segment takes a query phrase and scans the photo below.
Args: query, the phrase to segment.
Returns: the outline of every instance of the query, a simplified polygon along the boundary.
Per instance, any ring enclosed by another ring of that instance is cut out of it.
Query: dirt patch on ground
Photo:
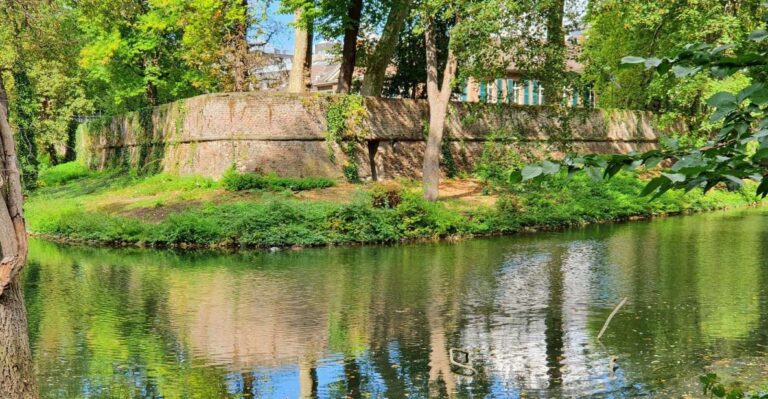
[[[439,189],[439,196],[440,200],[455,202],[459,202],[463,205],[474,206],[493,206],[498,198],[496,195],[486,193],[485,189],[486,185],[481,181],[468,179],[460,180],[446,180],[441,183]]]
[[[98,203],[97,210],[102,213],[134,218],[149,222],[160,222],[172,214],[209,204],[218,205],[241,202],[261,202],[268,198],[292,198],[300,201],[321,202],[329,202],[341,204],[351,203],[360,192],[370,190],[373,184],[380,183],[352,184],[344,182],[329,188],[311,190],[293,193],[274,193],[255,191],[234,192],[221,189],[206,192],[197,197],[183,199],[185,193],[162,193],[126,198],[112,198]],[[449,207],[459,210],[465,210],[493,206],[498,196],[485,194],[483,181],[463,179],[461,180],[444,180],[440,185],[440,201],[445,202]],[[401,183],[394,181],[388,181],[381,184],[398,187],[408,190],[421,191],[418,184]]]
[[[340,183],[335,186],[327,188],[310,190],[294,193],[294,197],[300,200],[319,201],[341,203],[350,203],[358,190],[364,189],[365,185],[359,185],[348,183]]]
[[[158,223],[167,218],[169,215],[182,212],[188,209],[198,207],[204,204],[203,202],[197,201],[186,201],[167,205],[159,205],[152,207],[141,207],[125,210],[119,213],[122,216],[129,217],[141,220],[147,222]]]

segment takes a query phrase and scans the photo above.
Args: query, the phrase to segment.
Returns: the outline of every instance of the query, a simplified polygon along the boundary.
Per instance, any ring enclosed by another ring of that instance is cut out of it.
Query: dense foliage
[[[343,200],[307,200],[287,192],[228,193],[209,180],[193,177],[182,178],[163,175],[148,177],[128,176],[102,172],[58,186],[39,189],[26,203],[30,231],[61,239],[164,246],[191,244],[210,246],[234,246],[257,247],[373,242],[394,242],[402,240],[509,233],[535,228],[545,229],[632,217],[695,211],[746,204],[756,199],[745,191],[736,193],[716,191],[709,194],[673,192],[664,195],[654,202],[636,201],[644,182],[631,174],[622,174],[609,181],[596,181],[580,175],[569,182],[564,178],[509,186],[494,205],[466,207],[450,202],[428,202],[421,198],[417,189],[384,187],[378,184],[363,187]],[[139,198],[128,206],[115,204],[115,199]]]
[[[228,190],[234,191],[253,190],[268,190],[273,191],[286,190],[299,191],[331,187],[336,184],[332,179],[315,177],[297,178],[293,178],[279,177],[275,175],[265,175],[254,173],[239,173],[234,170],[228,170],[221,179],[221,185]]]
[[[585,79],[594,82],[600,106],[649,110],[670,113],[675,117],[684,117],[692,127],[698,127],[706,118],[706,98],[721,90],[737,91],[749,84],[749,78],[743,74],[737,74],[725,80],[716,80],[704,75],[682,81],[670,76],[653,76],[653,71],[621,68],[621,57],[631,55],[644,57],[661,56],[670,56],[689,43],[705,43],[721,44],[742,42],[761,21],[760,16],[764,11],[759,1],[683,0],[643,1],[594,0],[589,2],[586,17],[587,31],[581,62],[586,64]]]
[[[745,42],[726,45],[700,44],[690,44],[674,56],[664,58],[628,56],[621,61],[627,65],[642,64],[649,70],[655,70],[663,78],[683,79],[705,73],[711,78],[722,79],[741,73],[752,75],[754,83],[736,92],[722,91],[711,96],[706,102],[713,110],[710,120],[716,128],[703,146],[681,146],[673,140],[667,148],[636,154],[603,156],[591,155],[571,155],[561,162],[545,161],[541,163],[527,166],[511,175],[512,180],[528,180],[542,176],[559,174],[564,168],[570,173],[584,169],[597,178],[613,176],[623,169],[652,168],[664,160],[671,165],[659,176],[651,180],[643,191],[643,195],[653,194],[655,198],[674,188],[689,191],[701,187],[705,192],[720,184],[732,189],[740,188],[746,179],[759,183],[756,189],[758,195],[765,197],[768,193],[768,114],[768,86],[765,79],[768,66],[768,48],[764,43],[768,36],[768,31],[761,29],[750,34]]]

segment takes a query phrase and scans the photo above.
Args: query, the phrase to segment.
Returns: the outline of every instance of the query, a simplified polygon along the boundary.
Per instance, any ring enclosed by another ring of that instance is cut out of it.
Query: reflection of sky
[[[501,397],[569,397],[573,396],[622,397],[652,393],[666,398],[699,391],[697,376],[715,366],[741,367],[741,375],[767,376],[765,327],[768,295],[765,290],[764,218],[737,220],[696,217],[614,227],[602,233],[543,235],[533,239],[482,240],[448,245],[377,248],[332,249],[259,255],[241,260],[232,256],[168,258],[152,253],[58,247],[33,240],[26,280],[33,348],[45,397],[101,397],[118,388],[151,398],[151,392],[181,392],[194,380],[235,396],[251,383],[258,398],[297,398],[310,368],[314,367],[319,398],[343,397],[348,384],[347,374],[359,375],[360,390],[374,397],[427,397],[431,366],[447,371],[438,356],[454,345],[468,350],[482,378],[462,378],[447,372],[461,393]],[[611,309],[623,295],[631,299],[613,321],[601,346],[594,338]],[[552,365],[559,365],[563,386],[552,388]],[[740,290],[731,294],[718,290],[723,282]],[[618,369],[611,375],[609,357],[618,356]],[[742,247],[732,244],[717,244],[732,236]],[[732,273],[721,273],[726,264]]]
[[[462,332],[462,344],[471,349],[478,349],[492,375],[494,392],[512,396],[518,395],[521,390],[532,391],[542,391],[553,388],[550,384],[550,370],[546,345],[548,332],[545,320],[552,304],[548,303],[553,288],[548,269],[558,264],[561,271],[563,289],[561,294],[563,342],[562,357],[559,362],[562,375],[562,383],[570,394],[593,394],[615,391],[626,384],[621,369],[612,377],[609,367],[609,354],[594,346],[588,326],[589,311],[593,294],[591,265],[596,262],[596,254],[602,250],[599,241],[574,241],[565,247],[560,259],[552,259],[557,255],[558,250],[534,251],[508,257],[497,277],[498,285],[494,306],[495,312],[489,325],[481,318],[474,317]]]

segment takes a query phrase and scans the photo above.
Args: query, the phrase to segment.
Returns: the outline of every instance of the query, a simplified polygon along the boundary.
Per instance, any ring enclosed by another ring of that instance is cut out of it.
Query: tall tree
[[[342,54],[337,93],[350,93],[352,86],[352,82],[357,56],[357,43],[360,30],[361,19],[363,8],[363,0],[348,0],[347,11],[344,26],[344,33],[342,47]]]
[[[543,82],[545,104],[556,105],[562,103],[563,83],[563,78],[566,68],[566,48],[564,22],[565,8],[565,0],[548,0],[544,10],[546,22],[546,44],[545,46],[546,68],[549,72]]]
[[[361,94],[365,96],[380,96],[384,86],[387,68],[391,63],[394,52],[398,45],[401,33],[410,14],[412,7],[412,0],[392,0],[389,13],[380,38],[376,44],[374,51],[369,56],[366,65],[364,78],[361,90]]]
[[[76,8],[85,38],[85,43],[81,51],[80,65],[86,70],[90,85],[90,92],[97,100],[97,107],[108,112],[122,112],[198,94],[202,91],[194,87],[191,82],[193,68],[184,62],[182,42],[184,28],[179,22],[183,9],[183,3],[176,1],[146,0],[81,0]]]
[[[438,49],[435,36],[435,25],[433,16],[425,16],[424,25],[427,76],[427,89],[430,115],[429,120],[429,132],[425,152],[422,172],[423,176],[424,196],[426,200],[435,201],[438,197],[438,191],[440,171],[440,160],[441,146],[449,102],[451,97],[452,89],[452,82],[457,72],[457,60],[449,44],[447,59],[442,74],[442,82],[440,82],[438,68]]]
[[[234,24],[233,51],[232,56],[233,60],[232,75],[234,83],[233,87],[235,92],[248,91],[249,61],[248,63],[249,52],[249,48],[247,36],[248,34],[248,0],[240,0],[240,5],[239,10],[241,14]]]
[[[313,41],[314,18],[309,14],[313,11],[308,10],[308,6],[300,6],[295,9],[294,14],[295,15],[294,54],[291,71],[290,71],[288,91],[292,93],[299,93],[308,92],[311,88],[312,49]]]
[[[0,153],[2,157],[2,170],[0,174],[0,343],[0,397],[9,398],[35,398],[39,397],[29,343],[27,318],[19,272],[26,263],[28,246],[22,204],[22,195],[21,180],[13,135],[8,119],[8,99],[2,74],[0,72]]]
[[[423,168],[423,183],[425,200],[435,201],[439,196],[438,189],[440,176],[439,161],[447,111],[454,86],[458,78],[497,76],[505,72],[509,61],[508,54],[519,45],[517,32],[525,32],[516,16],[524,14],[527,9],[528,0],[487,0],[483,1],[465,0],[429,0],[421,3],[418,11],[423,25],[426,52],[427,92],[430,113],[429,130],[425,152]],[[438,20],[451,21],[447,35],[448,39],[445,65],[441,72],[436,33],[436,24]],[[458,76],[459,66],[463,72]]]

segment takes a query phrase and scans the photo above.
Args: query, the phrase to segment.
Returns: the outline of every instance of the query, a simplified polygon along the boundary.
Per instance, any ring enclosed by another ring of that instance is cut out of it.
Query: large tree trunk
[[[426,18],[425,25],[425,40],[427,75],[427,88],[430,117],[429,134],[426,145],[423,168],[423,182],[424,198],[429,201],[436,201],[439,194],[438,190],[440,174],[439,166],[441,147],[446,116],[452,90],[451,83],[456,73],[457,65],[457,60],[450,47],[450,41],[447,60],[443,74],[442,85],[438,81],[438,51],[435,39],[434,22],[431,18]]]
[[[393,0],[390,11],[380,39],[368,60],[361,90],[361,94],[365,96],[381,96],[386,75],[386,70],[390,63],[394,52],[397,47],[401,31],[406,20],[410,14],[412,4],[412,0]]]
[[[296,23],[294,43],[294,55],[289,78],[289,86],[288,91],[292,93],[299,93],[308,92],[311,88],[312,45],[313,43],[313,22],[308,22],[304,27],[300,22],[302,18],[303,10],[299,9],[295,12],[295,19]]]
[[[348,94],[351,90],[353,77],[356,60],[357,42],[363,5],[363,0],[350,0],[347,11],[347,18],[342,50],[342,59],[339,76],[337,92]]]
[[[566,66],[566,56],[565,33],[563,25],[564,9],[564,0],[549,0],[550,2],[546,17],[547,21],[547,60],[545,65],[547,78],[544,84],[544,96],[543,103],[550,105],[556,105],[562,103],[563,78]]]
[[[236,23],[234,30],[234,52],[233,56],[234,60],[232,71],[233,85],[234,92],[248,91],[248,79],[249,75],[248,64],[248,60],[249,52],[247,39],[248,19],[248,0],[242,0],[240,5],[243,9],[242,12],[244,13],[243,20]]]
[[[0,176],[0,398],[34,398],[39,397],[36,384],[28,335],[27,320],[19,274],[26,261],[28,245],[23,215],[21,181],[13,136],[8,120],[8,101],[2,76],[0,74],[0,153],[2,157],[2,169]]]

